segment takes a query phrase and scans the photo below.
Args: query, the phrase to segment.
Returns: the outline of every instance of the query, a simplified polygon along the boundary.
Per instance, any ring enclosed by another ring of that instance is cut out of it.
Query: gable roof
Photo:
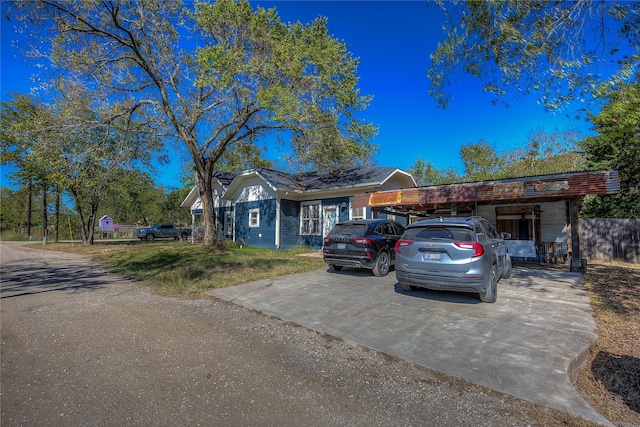
[[[215,178],[224,189],[228,188],[229,185],[238,174],[239,173],[227,172],[214,172],[212,176],[213,176],[214,180]]]
[[[379,187],[396,174],[402,174],[408,182],[416,186],[414,179],[411,175],[399,169],[390,167],[361,167],[357,166],[333,173],[329,172],[309,171],[292,174],[266,168],[253,169],[237,175],[226,191],[223,197],[232,194],[237,190],[242,187],[242,183],[251,178],[259,178],[275,191],[291,192],[300,194],[324,192],[335,190],[348,189],[363,187]]]
[[[225,191],[233,180],[238,174],[230,172],[214,172],[212,176],[215,181],[217,181],[221,188]],[[197,186],[193,186],[193,187],[189,193],[185,198],[180,205],[182,207],[191,207],[195,201],[200,197],[197,190]]]

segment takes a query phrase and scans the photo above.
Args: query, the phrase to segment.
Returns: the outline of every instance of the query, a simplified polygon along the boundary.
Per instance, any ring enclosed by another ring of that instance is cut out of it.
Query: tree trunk
[[[32,235],[31,231],[32,223],[32,216],[31,218],[32,213],[32,209],[33,187],[32,181],[30,178],[28,185],[28,194],[27,215],[27,219],[26,228],[27,234],[30,239]]]
[[[213,193],[212,182],[213,181],[212,172],[209,172],[205,166],[203,173],[196,172],[195,174],[198,193],[202,202],[204,231],[203,232],[203,245],[208,246],[213,246],[217,241]]]
[[[80,203],[80,199],[76,190],[72,189],[70,191],[74,199],[75,203],[75,210],[78,215],[80,223],[81,235],[82,240],[84,245],[93,245],[93,233],[91,224],[87,225],[87,221],[85,219],[85,215]],[[89,216],[89,221],[90,223],[91,214]],[[92,211],[93,209],[93,203],[92,206]]]
[[[59,231],[60,209],[60,186],[56,184],[56,192],[55,211],[55,215],[54,236],[55,240],[53,241],[58,244],[59,238]]]
[[[94,240],[95,230],[98,208],[98,202],[94,203],[91,203],[91,211],[89,215],[88,226],[88,241],[85,243],[89,245],[94,245]]]
[[[47,192],[47,184],[44,179],[42,183],[43,187],[43,241],[43,245],[47,245],[48,233],[48,215]]]

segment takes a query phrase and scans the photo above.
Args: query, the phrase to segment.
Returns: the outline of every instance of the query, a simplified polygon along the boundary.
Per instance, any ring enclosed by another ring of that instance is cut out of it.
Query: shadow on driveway
[[[47,251],[46,257],[41,254],[39,250],[29,248],[30,245],[23,242],[2,242],[2,285],[0,289],[0,299],[4,299],[37,294],[58,291],[64,291],[76,293],[90,291],[102,288],[115,280],[113,275],[107,275],[87,258],[73,254]],[[18,252],[28,252],[28,257],[18,256]]]

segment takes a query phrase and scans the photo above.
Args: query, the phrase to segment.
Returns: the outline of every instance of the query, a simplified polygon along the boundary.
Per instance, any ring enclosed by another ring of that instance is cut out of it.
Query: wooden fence
[[[633,263],[640,263],[640,219],[585,219],[583,218],[579,220],[579,230],[581,246],[581,257],[587,259],[611,261],[621,261]]]
[[[116,228],[112,227],[95,227],[95,239],[132,239],[137,237],[137,229],[141,227],[132,225],[121,225]]]

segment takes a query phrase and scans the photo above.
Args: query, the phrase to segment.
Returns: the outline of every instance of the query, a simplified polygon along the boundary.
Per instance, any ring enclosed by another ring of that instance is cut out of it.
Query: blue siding
[[[251,246],[276,249],[275,239],[276,223],[276,199],[265,200],[241,203],[236,203],[236,218],[235,222],[236,232],[236,241],[243,239],[246,245]],[[249,210],[259,208],[259,227],[249,227]]]
[[[306,246],[316,249],[320,249],[321,248],[323,244],[323,240],[322,236],[302,235],[300,237],[300,244]]]
[[[300,203],[295,201],[283,199],[280,203],[280,247],[284,249],[293,248],[301,244],[299,231],[300,227]]]

